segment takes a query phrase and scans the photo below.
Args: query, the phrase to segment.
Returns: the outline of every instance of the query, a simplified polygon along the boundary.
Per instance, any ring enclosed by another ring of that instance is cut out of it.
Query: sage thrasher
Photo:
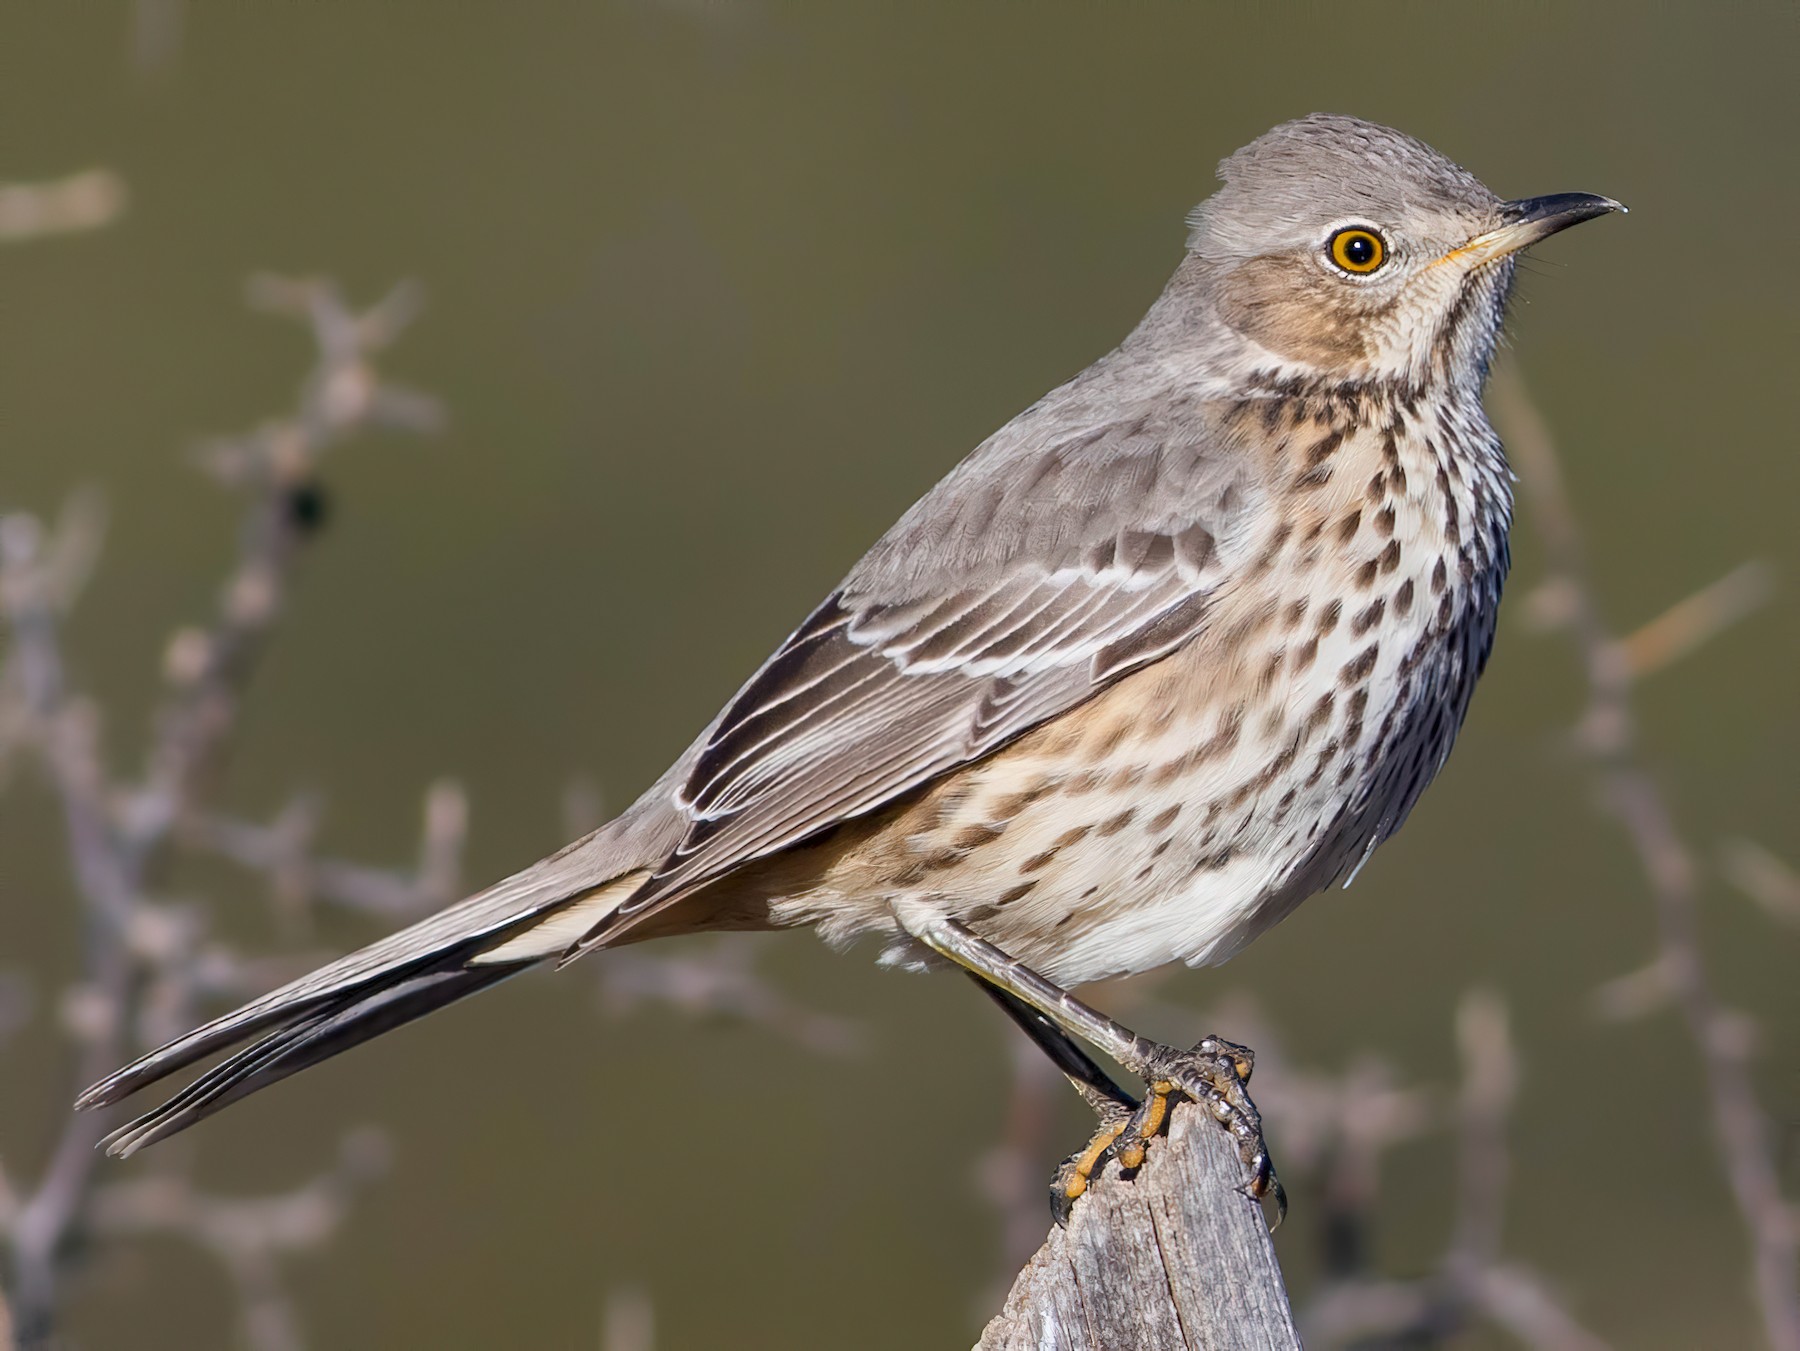
[[[108,1105],[210,1053],[257,1038],[107,1140],[111,1153],[127,1156],[296,1071],[546,960],[673,933],[812,925],[834,946],[873,933],[891,964],[964,967],[1054,1059],[1103,1119],[1094,1143],[1063,1165],[1054,1194],[1066,1210],[1108,1154],[1136,1167],[1176,1092],[1205,1102],[1235,1135],[1259,1197],[1274,1184],[1241,1047],[1210,1037],[1188,1052],[1153,1044],[1071,997],[1068,987],[1165,965],[1221,963],[1317,891],[1352,873],[1400,825],[1447,756],[1489,652],[1508,558],[1509,472],[1480,398],[1521,248],[1621,205],[1579,192],[1507,202],[1421,141],[1357,119],[1316,115],[1277,127],[1220,165],[1221,189],[1192,213],[1186,252],[1166,288],[1124,343],[993,434],[898,521],[640,800],[594,833],[476,895],[181,1036],[85,1091],[79,1107]],[[1071,1038],[1087,1042],[1149,1085],[1136,1103]]]

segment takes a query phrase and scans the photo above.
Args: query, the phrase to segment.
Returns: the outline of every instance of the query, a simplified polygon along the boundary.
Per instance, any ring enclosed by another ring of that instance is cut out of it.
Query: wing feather
[[[979,759],[1192,638],[1207,621],[1208,601],[1242,552],[1238,522],[1254,494],[1239,460],[1195,445],[1218,434],[1204,422],[1160,428],[1140,416],[1049,436],[1013,425],[981,449],[914,508],[742,689],[702,743],[674,800],[690,821],[686,833],[644,887],[573,949],[576,953],[723,873],[880,807],[961,764]]]

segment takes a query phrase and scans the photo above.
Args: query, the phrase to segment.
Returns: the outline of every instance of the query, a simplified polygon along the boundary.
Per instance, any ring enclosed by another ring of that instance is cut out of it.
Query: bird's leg
[[[1070,1081],[1072,1085],[1098,1114],[1118,1116],[1121,1121],[1138,1107],[1137,1101],[1111,1078],[1055,1021],[1011,992],[991,983],[978,971],[965,967],[966,972],[979,988],[989,995],[1014,1022]]]
[[[1277,1204],[1277,1224],[1286,1212],[1286,1200],[1263,1140],[1259,1113],[1245,1089],[1254,1061],[1249,1049],[1209,1036],[1187,1051],[1154,1043],[1079,1000],[955,920],[939,914],[896,908],[896,916],[910,936],[1035,1012],[1070,1036],[1079,1037],[1146,1082],[1147,1094],[1122,1124],[1116,1124],[1111,1110],[1102,1110],[1102,1127],[1092,1143],[1058,1170],[1058,1186],[1069,1205],[1084,1192],[1092,1172],[1115,1150],[1128,1167],[1143,1162],[1143,1142],[1166,1126],[1169,1096],[1177,1092],[1203,1105],[1232,1134],[1251,1173],[1244,1190],[1257,1200],[1272,1194]],[[1017,1020],[1068,1074],[1060,1043],[1048,1041],[1015,1014]],[[1092,1080],[1070,1076],[1093,1105]],[[1119,1105],[1108,1095],[1109,1107]]]
[[[1097,1130],[1087,1146],[1063,1161],[1051,1183],[1051,1209],[1059,1225],[1066,1223],[1075,1199],[1085,1192],[1092,1172],[1101,1165],[1140,1115],[1140,1104],[1123,1089],[1054,1021],[1015,995],[995,985],[971,968],[966,973],[1064,1074],[1098,1119]],[[1140,1144],[1137,1164],[1142,1163]]]

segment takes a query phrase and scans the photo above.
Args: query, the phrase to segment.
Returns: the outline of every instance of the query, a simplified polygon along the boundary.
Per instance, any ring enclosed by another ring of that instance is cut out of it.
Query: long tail
[[[77,1110],[108,1106],[218,1050],[258,1037],[157,1107],[106,1137],[107,1152],[120,1158],[187,1128],[247,1095],[409,1021],[498,983],[561,951],[641,885],[648,872],[633,859],[622,869],[610,828],[365,949],[357,951],[169,1042],[85,1090],[76,1101]]]

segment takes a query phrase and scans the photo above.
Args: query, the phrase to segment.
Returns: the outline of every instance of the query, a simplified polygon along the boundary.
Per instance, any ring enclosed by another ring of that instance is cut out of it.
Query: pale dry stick
[[[1586,569],[1581,539],[1550,432],[1515,371],[1502,367],[1490,385],[1492,412],[1518,465],[1533,524],[1543,539],[1565,626],[1583,656],[1590,698],[1580,725],[1579,744],[1594,766],[1604,808],[1617,818],[1631,840],[1649,884],[1655,914],[1657,951],[1653,966],[1696,1046],[1719,1161],[1751,1243],[1754,1286],[1763,1327],[1772,1351],[1800,1351],[1800,1221],[1781,1193],[1768,1124],[1754,1093],[1741,1017],[1725,1009],[1712,987],[1697,932],[1698,863],[1675,824],[1663,792],[1639,761],[1632,698],[1636,677],[1628,650],[1608,629]]]
[[[649,1003],[665,1004],[689,1016],[721,1016],[767,1029],[814,1053],[841,1056],[858,1054],[864,1046],[864,1030],[854,1022],[805,1008],[785,995],[753,969],[755,950],[747,936],[726,934],[664,954],[626,948],[613,952],[598,972],[599,1004],[607,1017],[620,1018]]]
[[[67,692],[54,610],[45,581],[42,529],[29,517],[14,515],[0,521],[0,597],[14,644],[8,672],[17,682],[23,706],[36,723],[37,748],[59,797],[71,867],[83,909],[83,996],[71,1005],[78,1046],[76,1082],[116,1061],[122,1050],[133,965],[129,935],[140,880],[126,866],[108,818],[104,777],[97,758],[95,710]],[[16,1335],[23,1346],[47,1337],[52,1321],[58,1263],[70,1232],[88,1198],[102,1126],[72,1113],[66,1120],[41,1180],[28,1195],[9,1206],[5,1230],[11,1248]]]
[[[313,472],[325,448],[370,424],[424,428],[437,422],[437,405],[423,396],[386,385],[376,377],[368,357],[392,340],[417,307],[413,293],[401,287],[362,316],[348,310],[328,283],[262,281],[252,284],[252,302],[308,318],[322,355],[292,416],[266,426],[244,441],[217,445],[209,457],[215,472],[248,488],[250,502],[234,571],[213,628],[180,634],[170,648],[170,684],[141,781],[124,789],[110,780],[99,749],[99,710],[69,688],[57,630],[69,593],[53,563],[79,548],[49,540],[36,520],[19,513],[0,519],[0,611],[13,640],[0,681],[5,690],[9,733],[37,750],[60,803],[70,864],[83,912],[83,980],[65,1007],[65,1020],[78,1045],[76,1084],[87,1083],[124,1055],[136,994],[149,976],[140,943],[155,873],[176,826],[193,811],[234,720],[242,684],[277,614],[301,544],[317,520]],[[68,1114],[38,1186],[21,1198],[0,1178],[12,1263],[15,1334],[23,1345],[47,1339],[53,1322],[59,1264],[92,1199],[101,1120],[91,1114]]]
[[[461,855],[467,831],[468,802],[463,789],[451,780],[438,780],[426,790],[419,865],[411,872],[362,864],[315,853],[312,843],[320,823],[319,803],[312,797],[295,798],[267,825],[217,813],[196,814],[183,828],[182,845],[218,855],[269,879],[276,910],[296,929],[302,929],[317,902],[394,922],[407,921],[448,904],[460,897]]]
[[[129,195],[123,179],[111,169],[99,168],[78,172],[58,180],[39,183],[0,183],[0,244],[20,243],[68,233],[97,229],[115,222],[125,209]]]
[[[1800,926],[1800,873],[1769,850],[1753,841],[1739,838],[1726,841],[1721,848],[1720,867],[1727,879],[1772,917],[1788,925]]]

